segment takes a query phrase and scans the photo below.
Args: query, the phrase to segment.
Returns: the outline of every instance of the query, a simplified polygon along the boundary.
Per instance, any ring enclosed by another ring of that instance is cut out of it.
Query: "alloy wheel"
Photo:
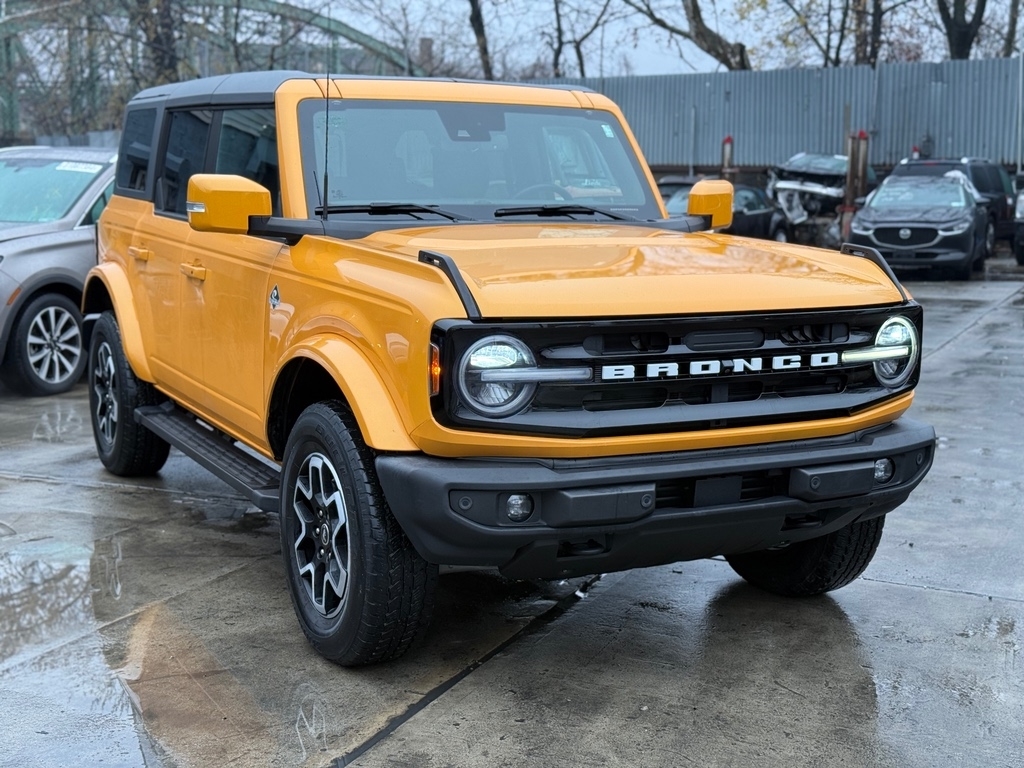
[[[33,372],[40,380],[52,385],[61,384],[74,374],[83,353],[83,343],[81,330],[74,316],[67,310],[58,306],[49,306],[40,311],[33,319],[29,327],[26,343],[29,364]]]
[[[118,399],[118,383],[113,354],[109,344],[104,340],[96,349],[95,366],[92,377],[92,385],[96,396],[95,421],[98,434],[108,447],[113,445],[116,434],[119,416]]]
[[[292,503],[293,510],[299,523],[298,529],[295,533],[293,545],[299,577],[305,589],[306,595],[318,613],[328,619],[335,617],[344,609],[348,596],[350,565],[348,515],[341,484],[337,474],[329,459],[321,453],[310,453],[303,462],[295,486]]]

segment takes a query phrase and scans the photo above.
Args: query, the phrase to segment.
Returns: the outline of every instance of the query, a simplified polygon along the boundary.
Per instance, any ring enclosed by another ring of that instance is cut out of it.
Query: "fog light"
[[[523,522],[532,515],[534,508],[533,498],[528,494],[512,494],[508,497],[507,506],[507,516],[513,522]]]
[[[891,480],[894,474],[894,463],[888,458],[876,460],[874,467],[874,480],[878,483],[886,483]]]

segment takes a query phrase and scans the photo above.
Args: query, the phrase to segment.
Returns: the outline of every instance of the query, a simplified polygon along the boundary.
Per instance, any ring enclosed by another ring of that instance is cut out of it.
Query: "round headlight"
[[[905,354],[899,354],[887,359],[879,360],[874,363],[874,372],[880,383],[889,388],[895,388],[904,384],[911,376],[915,368],[919,353],[919,342],[916,328],[912,322],[900,315],[888,319],[882,324],[875,338],[875,346],[882,348],[888,347],[905,350]]]
[[[518,369],[535,368],[535,359],[530,349],[520,340],[510,336],[496,335],[481,339],[470,346],[459,363],[456,382],[458,390],[465,404],[480,415],[491,417],[505,417],[521,411],[530,401],[536,389],[536,383],[517,381],[514,375],[505,380],[501,377],[502,372],[512,373]]]

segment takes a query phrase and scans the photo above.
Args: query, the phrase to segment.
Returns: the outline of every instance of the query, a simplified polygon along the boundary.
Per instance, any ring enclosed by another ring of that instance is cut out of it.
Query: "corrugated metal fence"
[[[731,135],[735,143],[735,164],[744,167],[763,167],[780,162],[798,152],[845,153],[845,137],[850,131],[867,130],[871,138],[870,161],[875,166],[891,166],[930,139],[933,156],[979,156],[1016,166],[1019,155],[1019,91],[1021,70],[1019,58],[884,65],[879,66],[677,75],[547,80],[538,82],[585,85],[614,99],[624,111],[651,166],[719,166],[722,140]]]

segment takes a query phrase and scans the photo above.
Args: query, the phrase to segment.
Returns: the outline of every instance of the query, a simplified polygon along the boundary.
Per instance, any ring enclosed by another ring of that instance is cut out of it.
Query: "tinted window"
[[[259,183],[270,191],[275,215],[280,215],[280,191],[276,139],[275,116],[273,108],[260,109],[248,109],[228,110],[223,113],[214,169],[215,173],[239,175]]]
[[[188,179],[195,173],[203,172],[212,113],[206,110],[173,112],[170,117],[166,147],[160,182],[160,193],[157,198],[159,210],[185,215]]]
[[[121,141],[116,178],[117,186],[122,189],[141,191],[145,190],[156,116],[156,109],[142,109],[129,112],[126,117]]]
[[[988,194],[1002,194],[1002,183],[995,166],[989,165],[975,165],[971,167],[971,177],[977,189],[983,193]]]
[[[82,221],[82,225],[93,225],[97,223],[102,212],[111,198],[113,191],[113,181],[106,187],[94,203]]]

